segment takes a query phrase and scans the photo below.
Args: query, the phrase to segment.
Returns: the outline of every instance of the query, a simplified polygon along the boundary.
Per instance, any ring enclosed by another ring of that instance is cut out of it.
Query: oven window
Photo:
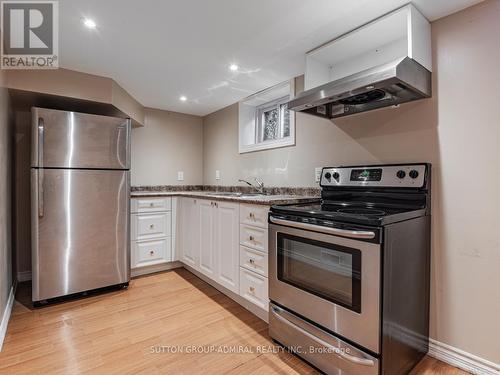
[[[354,311],[361,314],[361,254],[360,250],[323,242],[307,239],[278,232],[277,237],[277,272],[279,280]]]

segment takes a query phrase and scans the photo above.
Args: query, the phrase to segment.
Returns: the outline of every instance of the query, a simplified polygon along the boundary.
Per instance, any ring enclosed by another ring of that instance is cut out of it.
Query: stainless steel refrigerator
[[[32,231],[32,299],[35,303],[57,297],[113,285],[128,284],[130,277],[130,243],[129,239],[130,215],[129,191],[130,187],[130,140],[131,124],[129,119],[125,119],[40,108],[32,108],[32,142],[31,183]]]

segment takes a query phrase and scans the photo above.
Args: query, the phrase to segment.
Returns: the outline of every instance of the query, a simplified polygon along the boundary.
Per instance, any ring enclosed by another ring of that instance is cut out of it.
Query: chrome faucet
[[[257,186],[243,179],[239,179],[238,182],[242,182],[256,189],[258,193],[263,194],[264,194],[264,185],[263,181],[256,177],[254,179],[257,185]]]

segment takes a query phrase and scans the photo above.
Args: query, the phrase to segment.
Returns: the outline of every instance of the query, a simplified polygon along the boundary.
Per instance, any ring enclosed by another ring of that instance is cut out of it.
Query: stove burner
[[[381,99],[385,96],[385,92],[379,89],[375,89],[361,94],[355,95],[338,101],[342,104],[347,105],[357,105],[369,103],[369,102]]]
[[[337,212],[340,213],[350,214],[368,216],[382,216],[386,214],[384,211],[375,209],[354,208],[346,208],[344,209],[338,209]]]

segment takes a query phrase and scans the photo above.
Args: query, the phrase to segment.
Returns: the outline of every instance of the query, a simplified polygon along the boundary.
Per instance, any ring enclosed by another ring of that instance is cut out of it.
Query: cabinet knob
[[[254,214],[251,212],[250,211],[249,217],[253,219],[254,218]]]
[[[150,207],[154,207],[154,203],[150,203]]]
[[[150,226],[150,229],[153,229],[154,228],[154,224],[150,224],[149,228]]]
[[[250,234],[249,239],[250,241],[254,241],[254,237],[251,235]]]
[[[251,286],[250,285],[249,290],[252,294],[253,293],[255,292],[255,288]]]
[[[149,253],[151,256],[154,255],[154,251],[152,250],[150,250]]]
[[[253,264],[256,262],[252,259],[249,259],[249,263]]]

